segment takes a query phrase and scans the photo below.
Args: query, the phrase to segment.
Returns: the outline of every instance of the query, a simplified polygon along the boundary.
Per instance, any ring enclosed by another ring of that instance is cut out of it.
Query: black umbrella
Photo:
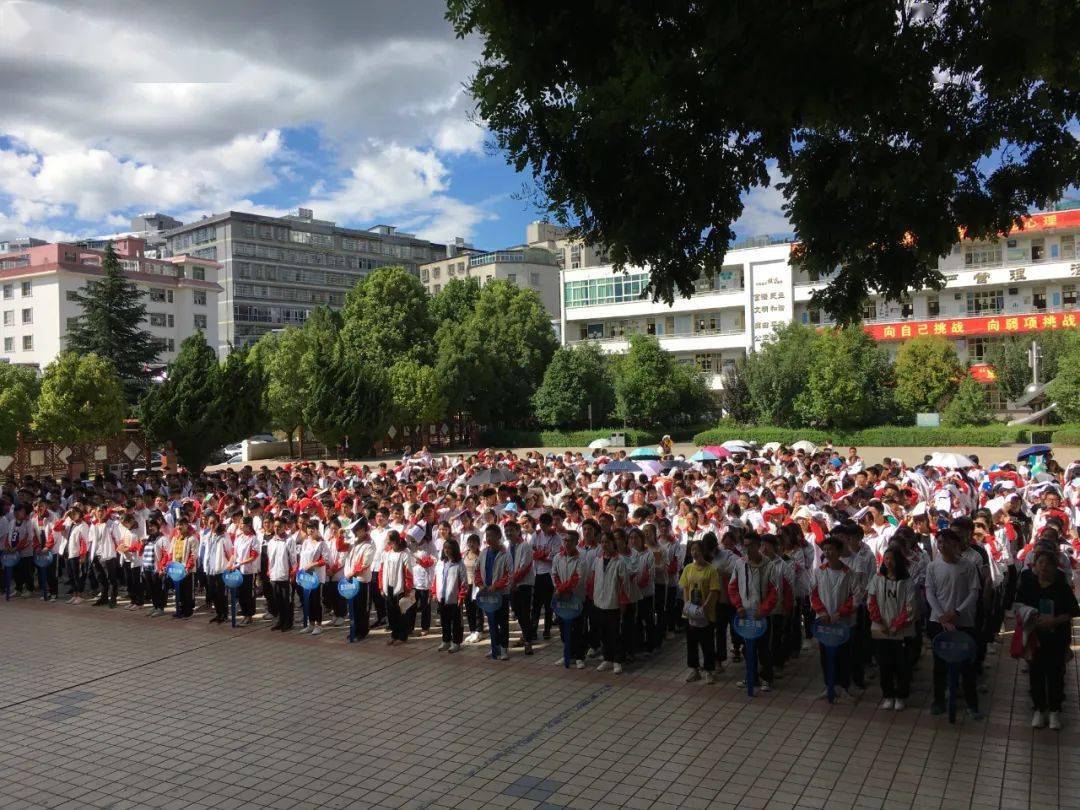
[[[686,461],[678,460],[669,460],[661,463],[661,470],[668,471],[672,469],[684,470],[689,469],[693,466]]]
[[[466,484],[470,486],[495,485],[508,482],[516,479],[517,475],[509,471],[498,468],[484,468],[467,479]]]

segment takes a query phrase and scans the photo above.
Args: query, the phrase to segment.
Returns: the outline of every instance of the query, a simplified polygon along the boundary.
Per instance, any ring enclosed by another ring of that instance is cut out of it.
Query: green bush
[[[596,439],[609,437],[613,432],[621,432],[625,435],[627,448],[645,445],[656,445],[664,434],[636,429],[625,429],[616,427],[574,431],[540,430],[486,430],[481,436],[482,444],[491,447],[524,447],[583,448]]]
[[[1052,444],[1056,445],[1074,447],[1080,446],[1080,425],[1071,424],[1069,425],[1047,426],[1047,430],[1052,432]],[[1039,428],[1032,428],[1033,431],[1039,432]],[[1026,433],[1030,437],[1030,430]]]
[[[761,444],[778,441],[787,445],[803,438],[821,446],[830,440],[834,446],[870,446],[893,447],[918,446],[996,446],[1021,441],[1021,428],[993,425],[983,427],[929,428],[888,426],[845,432],[833,432],[811,429],[793,429],[725,424],[698,434],[692,439],[697,446],[717,444],[736,439],[755,441]]]
[[[1045,425],[1027,425],[1019,427],[1019,442],[1030,444],[1036,443],[1033,434],[1051,434],[1052,438],[1050,442],[1057,443],[1061,441],[1059,434],[1064,433],[1080,433],[1080,424],[1076,423],[1065,423],[1067,424]]]

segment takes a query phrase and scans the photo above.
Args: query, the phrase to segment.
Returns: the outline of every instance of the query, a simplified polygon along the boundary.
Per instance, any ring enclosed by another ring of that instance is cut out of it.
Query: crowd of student
[[[851,631],[835,653],[835,699],[855,699],[877,677],[883,709],[904,710],[915,666],[937,634],[959,630],[974,639],[978,654],[961,667],[962,698],[970,718],[980,719],[979,694],[985,659],[1003,631],[1029,672],[1034,727],[1060,728],[1065,670],[1071,660],[1071,619],[1079,614],[1072,573],[1080,554],[1080,462],[1033,475],[1027,464],[910,467],[892,458],[869,466],[855,452],[747,448],[714,462],[690,463],[661,446],[662,459],[630,472],[604,472],[620,455],[481,453],[467,457],[408,454],[398,463],[355,467],[305,464],[203,475],[144,473],[122,482],[110,477],[76,482],[26,478],[0,490],[0,545],[14,598],[32,595],[43,582],[45,601],[57,602],[63,584],[68,603],[115,607],[122,586],[133,609],[164,617],[170,600],[177,619],[191,619],[201,594],[215,624],[228,621],[231,596],[222,575],[240,572],[236,594],[241,625],[255,622],[260,597],[275,632],[293,630],[298,606],[304,602],[302,633],[319,634],[350,616],[350,602],[337,589],[343,579],[359,586],[351,601],[355,638],[364,639],[373,627],[388,626],[391,646],[432,631],[432,614],[438,615],[443,651],[455,652],[487,635],[492,660],[509,658],[512,616],[524,656],[538,639],[561,633],[564,653],[556,663],[580,669],[593,657],[599,670],[620,673],[684,634],[689,681],[714,682],[716,670],[743,659],[745,641],[731,630],[737,617],[765,618],[768,630],[756,642],[753,687],[768,693],[790,660],[811,648],[815,626],[844,623]],[[933,714],[945,711],[947,665],[933,655]],[[300,571],[318,580],[305,599],[296,583]],[[181,563],[183,578],[173,584],[169,563]]]

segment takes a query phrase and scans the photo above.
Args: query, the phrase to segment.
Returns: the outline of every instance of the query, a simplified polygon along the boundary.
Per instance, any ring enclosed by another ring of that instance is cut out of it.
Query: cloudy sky
[[[124,230],[132,214],[154,209],[186,220],[229,208],[280,214],[298,206],[314,208],[316,216],[355,226],[389,223],[438,241],[459,235],[490,248],[520,242],[536,211],[516,196],[524,181],[485,147],[485,131],[469,120],[471,104],[462,87],[480,50],[477,42],[455,40],[437,0],[310,0],[306,3],[271,0],[183,0],[177,4],[141,0],[0,0],[0,239],[27,234],[54,239]],[[741,235],[787,231],[774,189],[753,195],[738,229]]]

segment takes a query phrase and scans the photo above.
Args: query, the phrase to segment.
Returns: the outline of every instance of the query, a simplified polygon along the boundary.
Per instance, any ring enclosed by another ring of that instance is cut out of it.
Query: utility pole
[[[1031,345],[1028,351],[1028,358],[1029,366],[1032,371],[1032,384],[1028,390],[1033,392],[1039,384],[1039,365],[1042,358],[1042,353],[1041,349],[1036,341],[1032,340]]]

